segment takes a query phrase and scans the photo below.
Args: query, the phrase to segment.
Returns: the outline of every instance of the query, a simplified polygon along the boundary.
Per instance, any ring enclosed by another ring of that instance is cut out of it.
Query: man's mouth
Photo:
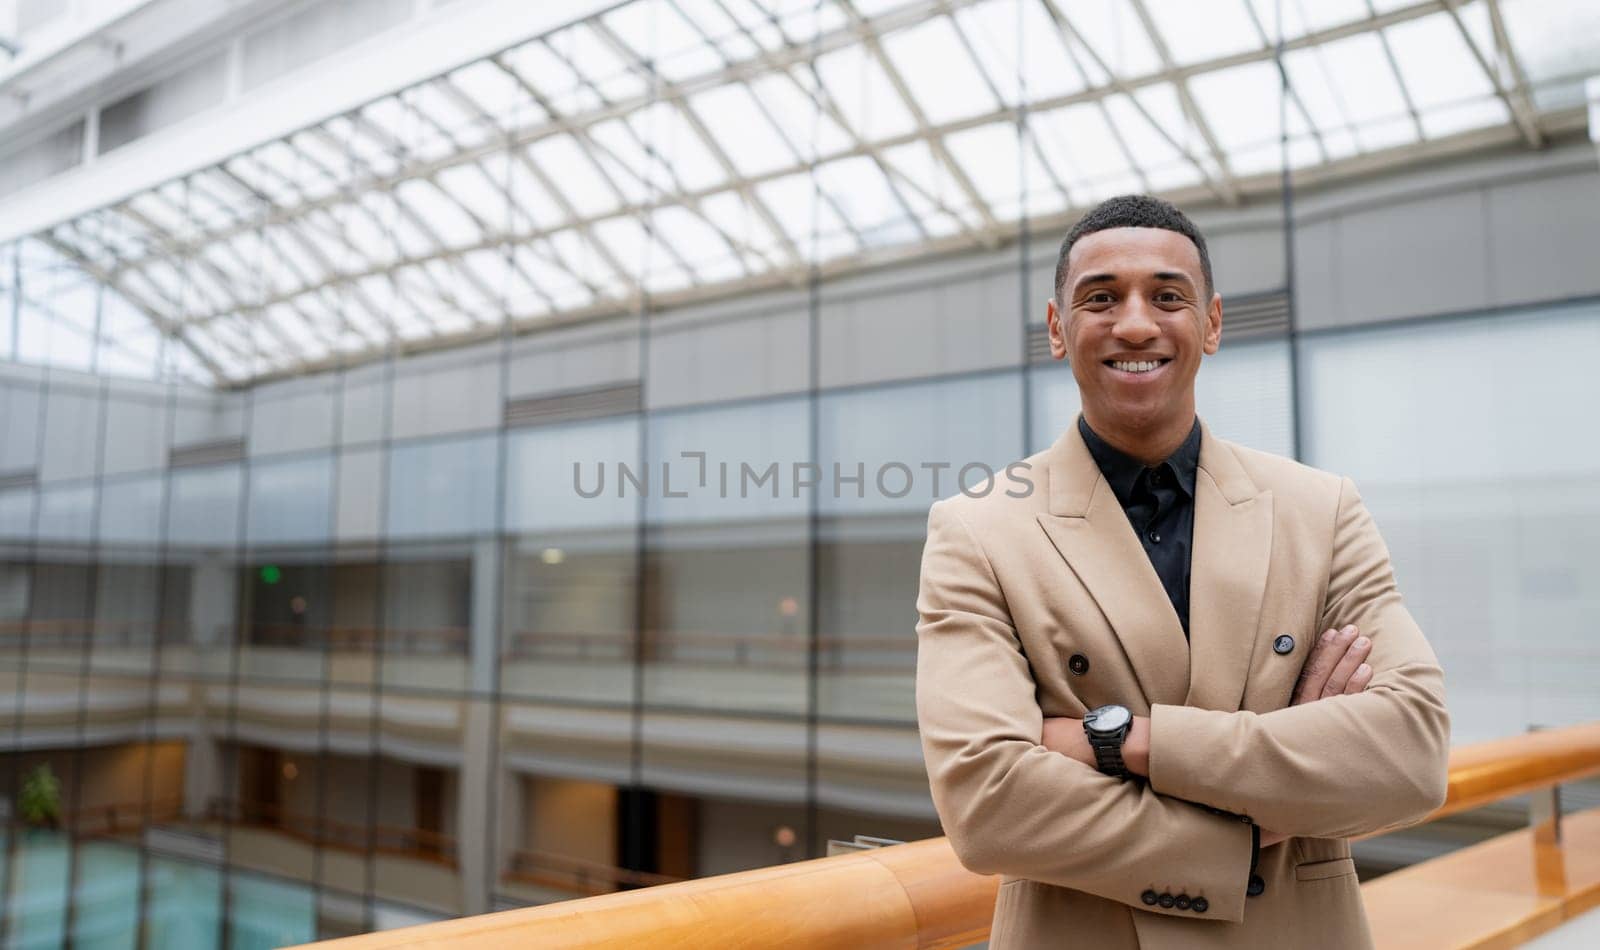
[[[1108,360],[1104,361],[1106,365],[1123,372],[1134,373],[1144,373],[1153,371],[1170,362],[1170,358],[1163,358],[1154,360],[1136,361]]]

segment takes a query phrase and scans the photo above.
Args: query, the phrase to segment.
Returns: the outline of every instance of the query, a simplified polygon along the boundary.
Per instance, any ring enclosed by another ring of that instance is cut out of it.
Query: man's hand
[[[1370,682],[1373,672],[1365,661],[1371,653],[1370,639],[1360,636],[1355,625],[1348,625],[1340,629],[1329,629],[1320,636],[1304,666],[1290,704],[1295,706],[1334,696],[1360,694]]]
[[[1296,706],[1339,695],[1351,695],[1361,693],[1370,682],[1373,670],[1366,662],[1371,650],[1370,639],[1360,636],[1356,625],[1348,625],[1343,628],[1324,630],[1306,663],[1289,705]],[[1289,836],[1262,829],[1260,843],[1263,848],[1283,842]]]
[[[1334,696],[1359,694],[1370,684],[1372,669],[1365,662],[1371,651],[1370,639],[1360,636],[1355,624],[1339,629],[1329,629],[1320,636],[1298,680],[1290,705],[1299,705]],[[1079,718],[1051,717],[1043,721],[1042,746],[1094,768],[1099,767]],[[1143,776],[1148,775],[1149,718],[1134,716],[1123,747],[1123,762],[1131,773]],[[1260,843],[1262,848],[1280,843],[1290,836],[1262,829]]]

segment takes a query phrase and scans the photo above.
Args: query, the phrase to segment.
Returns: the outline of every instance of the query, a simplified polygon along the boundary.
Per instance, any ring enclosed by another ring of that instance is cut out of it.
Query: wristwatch
[[[1126,779],[1129,775],[1122,756],[1122,746],[1131,728],[1132,718],[1130,711],[1123,705],[1108,704],[1089,711],[1083,719],[1083,725],[1088,741],[1096,756],[1097,767],[1105,774]]]

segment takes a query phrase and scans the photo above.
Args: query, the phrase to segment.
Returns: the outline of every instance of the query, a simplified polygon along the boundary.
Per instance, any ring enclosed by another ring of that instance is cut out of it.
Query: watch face
[[[1113,732],[1124,727],[1131,721],[1131,714],[1127,708],[1119,705],[1107,705],[1094,710],[1092,728],[1097,732]]]

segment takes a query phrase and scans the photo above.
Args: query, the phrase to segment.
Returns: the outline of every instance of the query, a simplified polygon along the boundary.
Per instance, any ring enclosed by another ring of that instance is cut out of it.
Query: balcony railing
[[[453,836],[417,828],[344,821],[295,811],[270,803],[213,798],[209,811],[209,818],[244,827],[251,827],[278,832],[313,845],[356,853],[372,852],[437,862],[452,867],[457,864],[456,841]]]
[[[528,850],[517,850],[511,854],[508,870],[503,874],[506,880],[578,894],[593,895],[612,893],[623,888],[639,888],[680,882],[682,878],[632,870],[547,852]]]
[[[506,634],[505,656],[511,660],[615,663],[632,661],[637,644],[644,661],[721,668],[805,671],[810,667],[810,651],[815,647],[819,669],[909,676],[915,665],[915,637],[825,634],[814,639],[801,632],[736,633],[648,630],[637,636],[631,631],[580,632],[513,630]],[[337,653],[389,653],[427,655],[465,655],[469,650],[470,629],[460,626],[419,627],[248,622],[243,630],[245,647],[327,650]],[[153,622],[64,618],[0,621],[0,649],[26,646],[36,649],[123,648],[192,642],[191,631],[173,625],[159,631]],[[210,642],[225,650],[230,640],[223,629]]]
[[[315,846],[354,853],[371,853],[435,862],[451,868],[459,866],[455,837],[418,828],[344,821],[291,810],[275,804],[244,800],[212,798],[207,815],[208,820],[281,834]],[[543,851],[518,850],[511,853],[504,880],[578,896],[613,893],[624,888],[641,888],[680,882],[682,878],[627,869]],[[109,821],[114,828],[116,821],[114,812]],[[126,809],[134,806],[109,806]]]
[[[638,644],[646,663],[679,663],[699,666],[804,671],[809,668],[813,639],[800,632],[753,634],[665,631],[645,631]],[[560,632],[521,630],[509,633],[507,651],[510,658],[605,662],[630,662],[635,648],[635,635],[630,632]],[[829,671],[847,670],[860,673],[909,674],[915,667],[916,639],[909,636],[824,635],[815,639],[818,668]]]
[[[745,872],[349,938],[318,945],[325,950],[366,950],[421,946],[469,949],[526,945],[546,948],[733,945],[745,947],[963,947],[986,939],[999,878],[976,875],[960,866],[946,839],[940,838]],[[1600,902],[1600,812],[1585,812],[1562,821],[1544,796],[1535,795],[1535,826],[1400,871],[1363,886],[1379,946],[1511,947]],[[1447,801],[1429,820],[1600,774],[1600,722],[1459,747],[1452,751]],[[1483,890],[1496,887],[1520,891],[1507,900],[1485,901]],[[1506,853],[1514,853],[1531,873],[1506,874]],[[1477,913],[1432,914],[1442,899]],[[1443,928],[1438,943],[1429,939],[1430,928]]]
[[[248,639],[249,645],[317,649],[327,648],[335,652],[395,652],[407,654],[463,654],[467,652],[470,633],[464,626],[436,627],[312,626],[300,624],[267,624],[255,623],[250,625]]]
[[[149,825],[176,819],[182,815],[182,799],[174,797],[164,797],[141,801],[118,802],[80,806],[75,809],[63,810],[59,823],[59,828],[79,838],[137,834]]]
[[[461,626],[421,627],[340,625],[336,626],[248,622],[244,629],[246,647],[275,647],[369,653],[377,651],[410,654],[466,654],[470,631]],[[159,641],[163,645],[191,643],[193,632],[178,624],[159,628],[154,622],[68,618],[0,621],[0,649],[25,646],[39,650],[60,649],[148,647]],[[217,630],[212,642],[222,650],[229,645],[226,626]]]

